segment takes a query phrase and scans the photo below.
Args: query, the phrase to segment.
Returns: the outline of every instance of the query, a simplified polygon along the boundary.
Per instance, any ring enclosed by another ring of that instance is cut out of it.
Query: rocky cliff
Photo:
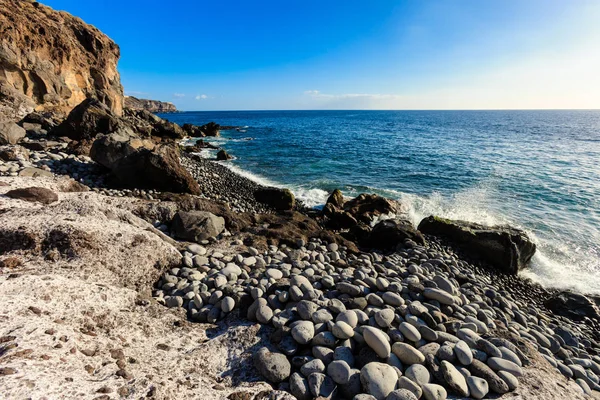
[[[123,106],[123,91],[117,67],[120,51],[118,46],[109,38],[96,28],[65,12],[59,12],[35,2],[27,0],[0,0],[0,119],[10,118],[15,119],[32,110],[49,110],[67,113],[87,97],[96,97],[108,106],[116,115],[121,115]]]
[[[146,110],[153,113],[166,112],[176,112],[177,110],[176,106],[172,103],[168,102],[164,102],[155,100],[141,99],[131,96],[125,96],[124,104],[125,108],[129,108],[135,110]]]

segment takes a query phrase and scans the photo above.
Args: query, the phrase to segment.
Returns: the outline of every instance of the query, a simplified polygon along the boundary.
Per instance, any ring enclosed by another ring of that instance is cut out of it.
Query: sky
[[[412,109],[600,109],[600,1],[594,0],[300,0],[217,0],[178,0],[169,2],[150,0],[41,0],[44,4],[70,13],[97,27],[114,40],[121,48],[119,70],[126,95],[172,102],[181,110]]]

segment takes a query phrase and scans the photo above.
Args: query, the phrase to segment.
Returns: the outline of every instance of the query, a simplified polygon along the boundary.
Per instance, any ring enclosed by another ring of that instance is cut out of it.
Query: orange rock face
[[[108,106],[116,115],[121,115],[123,107],[123,90],[117,68],[120,51],[118,46],[109,38],[96,28],[65,12],[59,12],[33,1],[23,0],[0,0],[0,102],[4,103],[4,111],[12,104],[15,115],[34,110],[49,110],[67,113],[86,98],[92,96],[97,98]]]

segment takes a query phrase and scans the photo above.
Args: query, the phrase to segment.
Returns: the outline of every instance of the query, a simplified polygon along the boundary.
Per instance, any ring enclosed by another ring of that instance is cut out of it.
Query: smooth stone
[[[234,309],[235,305],[235,300],[232,298],[228,296],[225,296],[221,301],[221,310],[225,312],[230,312]]]
[[[186,249],[193,254],[202,256],[206,254],[207,252],[206,248],[198,244],[189,244]]]
[[[482,362],[478,360],[474,359],[469,369],[473,376],[479,377],[485,379],[488,383],[489,389],[499,394],[503,394],[508,393],[509,389],[506,383],[488,366]]]
[[[283,278],[283,272],[279,270],[272,268],[266,270],[266,275],[276,280],[279,280]]]
[[[438,385],[429,383],[422,386],[423,393],[423,397],[427,400],[445,400],[447,397],[447,392],[444,387]]]
[[[403,375],[410,379],[422,387],[431,381],[431,376],[427,368],[420,364],[414,364],[408,367]]]
[[[335,383],[342,385],[347,384],[350,378],[352,371],[350,366],[345,361],[337,360],[333,360],[327,367],[327,375],[329,375]]]
[[[355,328],[358,324],[358,317],[355,311],[351,310],[347,310],[338,314],[336,318],[336,322],[341,321],[346,323],[352,327],[353,328]]]
[[[405,303],[404,299],[398,294],[393,292],[385,292],[381,297],[383,301],[387,304],[397,307],[404,305]]]
[[[425,356],[417,349],[410,345],[405,343],[397,342],[392,345],[392,351],[400,360],[404,364],[408,365],[419,364],[423,364],[425,360]]]
[[[397,389],[390,393],[386,399],[387,400],[418,400],[414,393],[406,389]]]
[[[488,366],[495,371],[504,371],[508,372],[517,377],[524,375],[522,369],[516,364],[511,361],[504,359],[496,357],[490,357],[487,361]]]
[[[343,346],[339,346],[335,348],[334,353],[334,360],[336,360],[345,361],[349,366],[353,367],[355,362],[355,359],[352,350],[348,347]]]
[[[451,294],[447,292],[440,289],[432,288],[426,288],[423,292],[423,296],[429,299],[435,300],[442,304],[449,305],[453,305],[455,302],[455,297]]]
[[[522,362],[516,354],[511,350],[503,346],[498,347],[502,354],[502,358],[511,361],[517,365],[521,367],[522,367]]]
[[[409,340],[413,342],[417,342],[421,339],[421,335],[416,327],[406,322],[402,322],[399,326],[398,328],[403,335]]]
[[[379,326],[383,328],[387,328],[391,327],[392,323],[393,322],[395,317],[395,313],[394,310],[390,309],[384,309],[379,311],[374,314],[374,318],[376,322]]]
[[[319,309],[318,305],[310,301],[306,300],[302,300],[296,304],[296,309],[301,319],[306,320],[312,320],[312,315]]]
[[[256,318],[260,323],[264,324],[268,324],[271,320],[273,316],[273,310],[267,305],[263,305],[265,304],[259,306],[256,312]]]
[[[309,375],[315,372],[323,373],[325,370],[325,364],[319,359],[315,359],[306,363],[300,368],[300,372],[306,377],[308,378]]]
[[[504,380],[504,381],[508,386],[511,391],[515,391],[518,387],[519,381],[518,383],[518,378],[512,374],[506,371],[500,371],[497,373],[500,378]]]
[[[310,321],[297,321],[291,330],[291,335],[299,344],[303,345],[309,343],[313,339],[315,331],[314,328],[314,324]]]
[[[443,374],[445,380],[449,387],[461,396],[465,397],[469,397],[469,391],[467,383],[465,378],[458,370],[454,365],[447,361],[441,361],[441,370]]]
[[[384,358],[388,358],[391,352],[391,348],[388,340],[385,334],[379,329],[368,326],[363,327],[363,337],[368,346],[376,352],[379,357]]]
[[[348,339],[354,336],[354,331],[352,327],[346,323],[342,321],[337,321],[333,326],[331,330],[334,336],[340,339]]]
[[[398,379],[398,383],[397,385],[399,389],[405,389],[409,391],[414,394],[417,399],[419,399],[422,395],[422,390],[420,386],[416,383],[408,378],[404,376],[403,376]]]
[[[489,391],[489,387],[488,383],[485,379],[478,377],[471,376],[467,378],[467,382],[470,392],[470,396],[476,399],[483,399],[487,395]]]
[[[313,339],[312,340],[312,344],[318,346],[333,347],[335,346],[338,339],[330,332],[328,331],[324,331],[326,332],[321,332],[315,335]]]
[[[388,395],[395,389],[398,378],[395,369],[389,365],[377,362],[370,362],[361,369],[360,378],[363,388],[365,392],[372,395],[378,400],[385,400]]]

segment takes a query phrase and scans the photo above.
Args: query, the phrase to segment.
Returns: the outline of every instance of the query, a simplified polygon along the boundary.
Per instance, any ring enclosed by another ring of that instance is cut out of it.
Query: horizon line
[[[351,112],[362,111],[600,111],[600,108],[524,108],[520,109],[502,108],[492,108],[488,109],[232,109],[210,110],[178,110],[174,112],[165,112],[162,114],[169,114],[185,112],[237,112],[262,111],[266,112],[273,111],[292,111],[296,112],[301,111],[342,111],[346,112],[353,111]]]

